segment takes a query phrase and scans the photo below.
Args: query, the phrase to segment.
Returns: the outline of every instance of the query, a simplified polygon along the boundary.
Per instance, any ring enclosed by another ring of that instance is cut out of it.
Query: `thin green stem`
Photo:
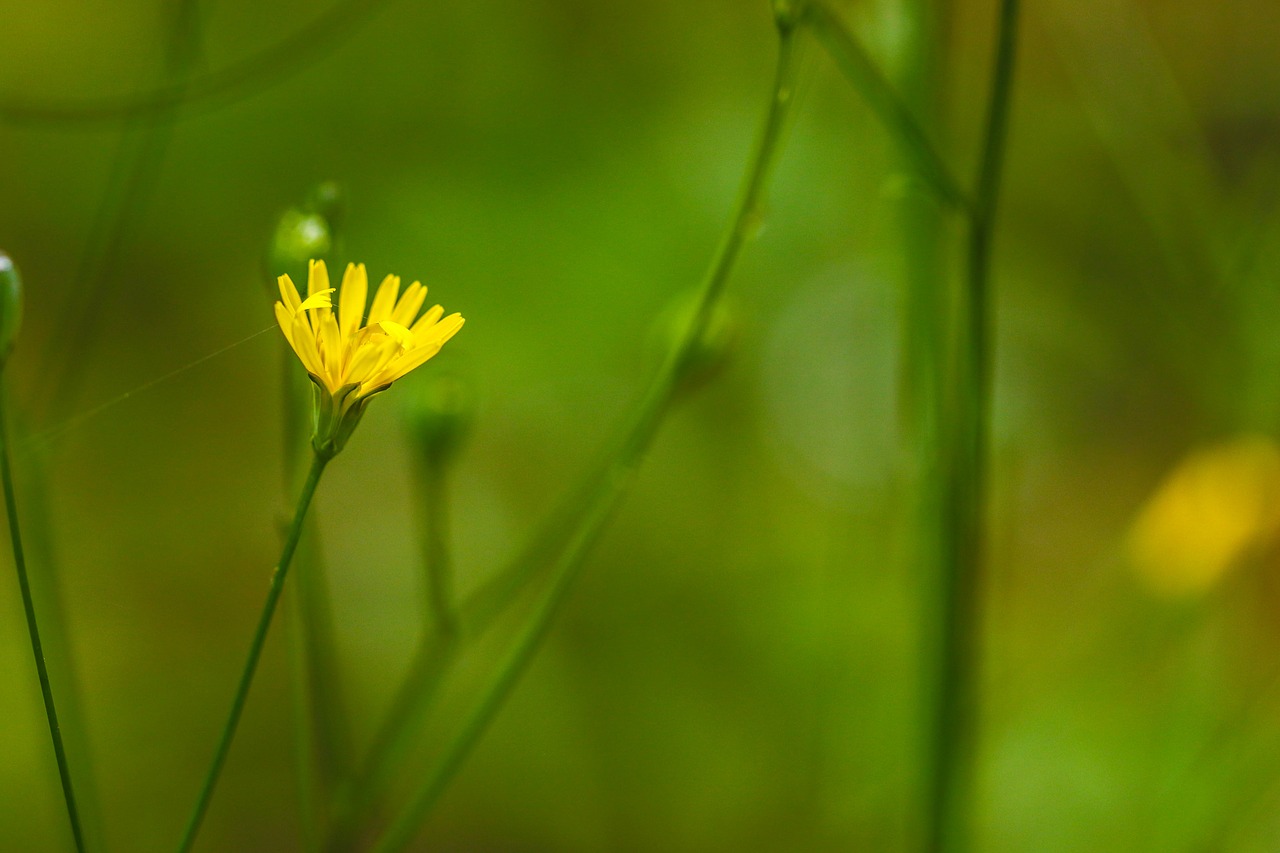
[[[18,99],[0,100],[0,121],[16,124],[47,123],[93,123],[122,119],[153,119],[180,105],[185,107],[216,102],[229,103],[299,71],[330,53],[384,6],[389,0],[348,0],[333,6],[328,12],[270,47],[241,61],[192,81],[190,87],[172,83],[129,95],[48,103],[24,102]]]
[[[571,545],[554,568],[554,580],[552,586],[462,727],[429,771],[424,782],[414,795],[407,809],[398,817],[375,847],[375,853],[394,853],[408,846],[421,825],[491,723],[533,658],[584,563],[586,555],[616,506],[629,478],[626,472],[621,471],[606,499],[591,507]]]
[[[51,683],[39,631],[22,542],[11,468],[10,445],[6,420],[4,391],[0,387],[0,477],[3,481],[3,488],[15,565],[45,709],[63,793],[72,832],[77,851],[84,853],[85,845],[69,767],[53,695]]]
[[[306,515],[321,476],[331,457],[316,453],[298,502],[294,518],[285,541],[281,557],[272,577],[267,597],[251,643],[249,653],[240,677],[229,715],[218,742],[211,765],[206,775],[196,804],[178,849],[183,853],[191,849],[228,753],[251,686],[256,669],[293,556],[303,531]]]
[[[940,585],[942,621],[931,790],[927,836],[929,850],[962,853],[970,847],[969,813],[976,737],[983,585],[982,572],[987,542],[983,524],[987,497],[986,479],[992,387],[991,304],[990,288],[991,254],[1007,132],[1014,70],[1018,0],[1002,0],[984,137],[969,232],[966,282],[955,352],[955,393],[948,406],[955,427],[949,434],[942,510],[950,532]]]
[[[813,0],[804,7],[804,19],[844,74],[899,145],[918,173],[931,187],[942,201],[967,211],[972,209],[971,200],[937,151],[910,108],[871,59],[866,50],[843,22],[824,2]]]
[[[157,113],[153,124],[139,129],[136,122],[127,123],[110,169],[107,187],[90,227],[90,232],[76,269],[74,289],[66,295],[67,337],[49,340],[40,356],[38,374],[45,378],[34,407],[38,419],[59,418],[76,393],[86,365],[92,361],[84,355],[91,348],[103,323],[99,321],[108,300],[121,254],[155,192],[161,165],[173,136],[173,123],[176,116],[176,102]],[[196,0],[184,0],[176,12],[168,45],[170,86],[180,97],[186,90],[190,72],[199,53],[200,21]]]
[[[460,729],[429,770],[423,782],[375,849],[380,853],[392,853],[406,847],[496,715],[538,650],[584,563],[589,550],[627,490],[677,390],[690,353],[705,332],[716,303],[721,298],[742,249],[760,219],[763,197],[795,95],[796,58],[793,26],[780,20],[777,67],[765,120],[748,168],[733,217],[702,283],[699,300],[686,329],[653,380],[615,450],[580,491],[571,518],[577,519],[571,535],[552,565],[550,586],[509,654]]]

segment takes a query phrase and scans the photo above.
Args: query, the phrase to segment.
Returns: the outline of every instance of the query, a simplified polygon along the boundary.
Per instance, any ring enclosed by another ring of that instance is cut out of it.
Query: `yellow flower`
[[[365,318],[368,282],[364,265],[348,264],[338,296],[338,307],[335,313],[327,269],[323,261],[310,262],[307,299],[302,299],[288,274],[277,278],[282,300],[275,304],[275,316],[285,336],[314,383],[313,444],[317,452],[332,456],[343,448],[370,398],[434,356],[465,322],[458,313],[445,317],[439,304],[420,314],[427,288],[415,281],[401,295],[399,276],[387,276],[381,283]]]
[[[1129,533],[1127,545],[1131,564],[1154,591],[1171,598],[1205,593],[1222,576],[1244,558],[1271,543],[1280,527],[1280,448],[1261,436],[1243,436],[1222,444],[1205,448],[1188,455],[1174,468],[1142,508]]]

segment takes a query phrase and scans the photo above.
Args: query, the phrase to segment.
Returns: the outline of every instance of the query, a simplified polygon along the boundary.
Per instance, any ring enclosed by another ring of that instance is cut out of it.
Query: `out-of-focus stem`
[[[133,230],[154,194],[160,167],[173,134],[177,106],[188,85],[190,72],[199,54],[201,24],[196,0],[183,0],[175,13],[173,29],[168,45],[169,85],[179,99],[156,114],[149,126],[128,121],[110,170],[107,189],[94,217],[87,243],[76,270],[75,286],[67,296],[65,313],[69,327],[64,334],[49,337],[40,358],[41,395],[34,408],[39,419],[60,418],[78,390],[86,365],[93,362],[85,353],[97,340],[99,322],[121,254]]]
[[[779,15],[779,56],[765,120],[753,155],[744,176],[741,194],[729,226],[704,280],[697,305],[685,331],[655,377],[615,451],[609,455],[599,472],[590,477],[570,517],[576,520],[571,536],[551,567],[550,586],[511,651],[454,738],[446,746],[404,809],[375,848],[378,853],[392,853],[406,847],[502,706],[537,651],[584,562],[591,546],[619,503],[653,439],[678,386],[689,355],[707,329],[715,304],[722,296],[742,248],[759,221],[763,197],[795,95],[795,22]]]
[[[237,63],[204,75],[187,86],[172,82],[149,90],[121,96],[40,103],[11,98],[0,99],[0,120],[13,124],[56,123],[98,123],[123,119],[156,120],[175,107],[228,103],[261,90],[274,81],[300,71],[332,51],[387,4],[389,0],[346,0],[333,6],[320,17],[266,49]]]
[[[954,359],[954,399],[945,407],[950,427],[945,433],[942,504],[947,533],[940,590],[942,623],[932,765],[932,785],[927,823],[928,850],[964,853],[971,845],[969,818],[976,740],[984,561],[986,554],[985,515],[992,377],[990,266],[1013,80],[1018,0],[1001,0],[993,70],[973,210],[970,216],[966,273]]]
[[[804,19],[850,82],[891,135],[914,170],[944,202],[966,210],[971,206],[969,198],[940,155],[908,102],[897,93],[854,35],[836,14],[822,0],[813,0],[804,7]]]
[[[280,560],[273,574],[268,592],[233,699],[230,712],[216,747],[214,756],[178,849],[183,853],[187,853],[193,845],[227,756],[246,702],[256,669],[293,556],[302,535],[307,512],[323,472],[331,457],[317,453],[313,458],[312,465],[297,505],[294,518],[285,541]]]

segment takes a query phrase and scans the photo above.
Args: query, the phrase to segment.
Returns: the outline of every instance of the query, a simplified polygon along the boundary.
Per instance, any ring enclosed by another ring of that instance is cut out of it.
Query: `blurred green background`
[[[432,299],[467,316],[467,328],[424,370],[462,375],[477,388],[476,429],[451,479],[459,587],[471,590],[514,552],[624,422],[656,364],[654,323],[699,280],[724,226],[766,101],[776,42],[765,0],[510,0],[390,2],[283,56],[271,48],[325,17],[331,2],[200,2],[194,80],[267,52],[279,64],[226,93],[138,121],[52,122],[10,115],[0,126],[0,245],[24,271],[26,323],[8,374],[24,493],[47,477],[51,551],[31,555],[37,576],[57,562],[86,726],[71,759],[93,767],[109,850],[169,850],[178,838],[222,722],[293,499],[281,490],[279,357],[261,259],[279,216],[321,180],[339,180],[349,201],[335,268],[352,261],[429,284]],[[1280,478],[1266,449],[1180,485],[1176,473],[1189,455],[1280,431],[1280,61],[1280,8],[1262,0],[1044,0],[1026,5],[997,254],[998,366],[977,830],[982,851],[1280,850],[1280,595],[1275,538]],[[929,578],[913,564],[912,461],[901,425],[902,196],[913,193],[888,138],[818,46],[807,39],[804,83],[760,232],[733,277],[738,344],[723,372],[676,407],[534,666],[422,833],[419,849],[481,851],[912,850],[919,840]],[[344,690],[364,743],[410,662],[419,629],[418,507],[401,411],[418,374],[378,400],[322,484],[316,508],[335,601]],[[176,2],[0,1],[0,107],[124,96],[175,79]],[[278,621],[199,849],[299,850],[284,621]],[[0,849],[66,850],[65,821],[15,582],[0,572]],[[952,0],[942,62],[946,158],[968,182],[986,93],[994,2]],[[893,77],[909,23],[901,0],[858,0],[840,10]],[[1193,584],[1161,584],[1198,534],[1214,540]],[[1182,488],[1181,513],[1133,526],[1153,494]],[[68,359],[82,377],[62,402],[47,399]],[[100,270],[104,289],[87,328],[74,323]],[[428,750],[459,717],[448,705]]]

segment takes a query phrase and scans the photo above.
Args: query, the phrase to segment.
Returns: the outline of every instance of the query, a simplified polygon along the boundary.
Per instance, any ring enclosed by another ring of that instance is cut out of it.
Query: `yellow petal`
[[[418,282],[413,282],[401,297],[392,314],[391,319],[402,326],[409,326],[417,315],[425,299],[427,289]]]
[[[320,352],[326,371],[326,375],[333,386],[338,387],[338,380],[341,374],[343,355],[343,346],[338,324],[332,313],[328,312],[323,318],[320,323],[318,338],[320,345]]]
[[[296,313],[301,302],[298,292],[295,286],[288,275],[285,274],[278,277],[278,285],[285,307],[287,307],[291,313]]]
[[[396,340],[402,348],[410,348],[414,346],[415,340],[414,336],[411,331],[399,323],[389,320],[385,320],[378,323],[378,327],[382,329],[388,336]]]
[[[327,268],[323,260],[312,260],[310,264],[308,283],[308,300],[304,300],[304,305],[313,297],[322,293],[332,293],[334,289],[330,286]],[[313,321],[313,327],[318,333],[324,317],[332,311],[332,299],[327,299],[324,303],[315,306],[316,317]]]
[[[427,330],[424,336],[418,336],[418,346],[442,345],[457,333],[466,321],[460,314],[456,313],[445,318]]]
[[[437,343],[423,347],[419,347],[408,353],[387,368],[382,376],[375,377],[382,384],[398,380],[436,355],[441,350],[441,345]]]
[[[372,326],[384,319],[389,319],[399,291],[400,281],[398,276],[388,275],[380,285],[369,312],[368,325]]]
[[[422,340],[422,334],[443,316],[443,308],[439,305],[435,305],[421,316],[413,325],[411,329],[417,340]]]
[[[381,351],[379,342],[372,340],[367,340],[352,356],[342,378],[343,384],[349,384],[355,382],[362,382],[367,378],[379,359]]]
[[[275,315],[278,323],[283,332],[286,339],[292,347],[292,334],[291,330],[293,322],[293,313],[280,302],[274,303]]]
[[[339,302],[340,330],[344,340],[348,340],[360,326],[367,299],[367,273],[364,265],[349,264],[345,271],[340,292]]]
[[[315,310],[327,309],[332,307],[332,303],[330,295],[334,290],[331,288],[327,290],[313,293],[299,305],[298,311]],[[326,312],[322,312],[321,317]]]
[[[326,265],[323,260],[312,260],[309,264],[308,289],[308,294],[312,295],[318,292],[330,289],[329,278]]]
[[[315,338],[305,312],[299,312],[293,317],[292,339],[293,346],[304,366],[309,372],[324,379],[325,373],[316,344]]]

